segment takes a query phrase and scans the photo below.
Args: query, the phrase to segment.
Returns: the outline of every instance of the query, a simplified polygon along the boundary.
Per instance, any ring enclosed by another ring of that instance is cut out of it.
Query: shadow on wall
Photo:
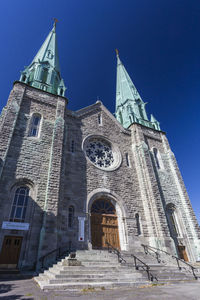
[[[58,206],[58,245],[69,245],[70,250],[83,249],[88,249],[88,216],[86,213],[87,189],[86,166],[86,160],[84,152],[82,150],[82,142],[83,138],[82,131],[83,124],[81,119],[75,118],[66,112],[65,119],[65,133],[62,160],[62,167],[60,181],[59,208]],[[84,230],[85,236],[84,234],[83,240],[80,240],[80,223],[79,217],[85,217]]]

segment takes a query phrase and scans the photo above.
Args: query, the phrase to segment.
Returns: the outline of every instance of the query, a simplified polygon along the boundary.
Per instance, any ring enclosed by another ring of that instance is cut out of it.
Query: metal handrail
[[[141,260],[136,256],[134,254],[130,254],[132,255],[130,256],[134,258],[135,269],[138,270],[139,270],[140,267],[147,272],[148,280],[153,281],[154,279],[158,281],[158,280],[150,271],[150,266],[149,266]],[[118,260],[121,264],[122,262],[126,263],[126,261],[122,256],[121,252],[117,249],[112,246],[107,240],[106,243],[108,246],[108,252],[110,252],[110,248],[111,248],[113,253],[117,254],[118,258]],[[138,260],[142,265],[139,266],[137,263]]]
[[[159,252],[153,249],[151,249],[153,253],[154,252],[155,253],[157,261],[159,262],[157,263],[161,263],[160,254],[158,253]],[[147,245],[143,245],[142,243],[142,245],[144,248],[145,253],[147,254],[148,252],[148,250],[145,250],[146,246]]]
[[[148,253],[148,249],[154,252],[155,254],[158,251],[162,252],[170,256],[174,259],[176,259],[177,265],[179,270],[181,270],[182,269],[180,265],[179,261],[189,266],[192,270],[193,275],[196,280],[198,279],[198,277],[195,273],[195,272],[193,271],[197,269],[190,264],[176,256],[169,253],[163,250],[152,246],[141,244],[143,247],[146,254]]]
[[[61,250],[65,248],[65,250],[67,246],[62,247],[64,246],[60,247],[59,247],[47,253],[41,257],[40,256],[39,260],[41,263],[41,267],[43,270],[44,266],[44,261],[46,258],[47,257],[52,254],[56,252],[56,259],[60,258],[65,252],[61,252]],[[70,252],[68,251],[70,250],[66,251],[67,253]]]
[[[118,262],[122,263],[122,262],[126,263],[126,261],[122,256],[121,252],[117,249],[112,246],[107,240],[106,243],[108,246],[108,252],[110,252],[110,247],[112,249],[113,253],[115,253],[118,257]]]

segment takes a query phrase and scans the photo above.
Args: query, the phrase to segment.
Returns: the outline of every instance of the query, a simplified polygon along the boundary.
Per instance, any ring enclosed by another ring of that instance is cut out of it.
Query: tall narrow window
[[[74,211],[74,206],[70,206],[68,210],[68,228],[73,228],[74,222],[74,213],[75,209]]]
[[[31,121],[31,125],[30,129],[29,136],[38,137],[39,133],[40,124],[41,120],[41,116],[38,114],[34,114],[32,117]]]
[[[41,73],[40,78],[43,83],[46,83],[48,74],[48,69],[47,68],[43,68],[41,71]]]
[[[126,159],[126,163],[129,168],[130,165],[129,160],[129,156],[127,152],[125,155]]]
[[[141,118],[144,119],[143,109],[142,108],[141,104],[137,107],[139,107],[139,110]]]
[[[172,236],[177,236],[181,235],[179,233],[176,217],[176,211],[175,213],[176,208],[172,203],[167,205],[167,213],[170,225],[171,232]]]
[[[98,114],[98,124],[101,125],[102,123],[102,118],[101,114]]]
[[[29,196],[29,188],[22,186],[17,189],[14,196],[12,207],[10,217],[10,221],[17,222],[24,222],[27,208]]]
[[[153,152],[156,164],[157,168],[160,169],[160,166],[158,158],[158,150],[155,148],[153,148]]]
[[[140,222],[139,215],[137,212],[135,215],[136,221],[137,231],[137,235],[141,235],[141,231]]]
[[[120,113],[119,111],[120,122],[123,126],[123,119],[121,111]]]
[[[74,140],[71,141],[70,150],[73,154],[74,153],[75,147],[75,145]]]

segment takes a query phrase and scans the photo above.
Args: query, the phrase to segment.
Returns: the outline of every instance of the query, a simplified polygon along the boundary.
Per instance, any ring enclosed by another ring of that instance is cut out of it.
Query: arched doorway
[[[93,249],[102,249],[107,247],[106,241],[107,241],[115,248],[119,249],[120,247],[119,243],[118,222],[115,207],[111,202],[109,199],[100,198],[95,201],[92,205],[91,210],[91,231],[92,245]]]

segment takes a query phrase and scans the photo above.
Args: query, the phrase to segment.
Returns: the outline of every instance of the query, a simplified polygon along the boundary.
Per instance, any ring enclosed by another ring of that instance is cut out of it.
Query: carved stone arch
[[[23,190],[23,188],[28,189],[28,196],[27,200],[25,217],[24,221],[30,223],[31,221],[34,210],[34,209],[36,202],[37,188],[33,181],[29,179],[24,177],[20,177],[10,184],[8,188],[9,192],[9,196],[10,208],[8,211],[8,216],[9,220],[11,218],[12,220],[12,216],[14,205],[16,208],[18,204],[17,203],[18,200],[13,200],[16,199],[18,199],[16,195],[19,195],[19,192],[21,196],[21,194],[20,190]]]
[[[43,120],[43,116],[40,112],[36,111],[34,112],[30,115],[30,118],[28,128],[28,136],[31,137],[35,137],[39,138],[40,136],[42,125]],[[37,124],[34,124],[35,120],[36,117],[37,119]],[[35,129],[36,130],[36,134],[33,134],[33,130]]]
[[[12,182],[8,188],[9,189],[11,193],[15,190],[20,186],[26,186],[30,189],[32,196],[34,196],[35,199],[36,190],[36,186],[35,183],[31,180],[25,177],[19,177],[21,178],[17,178],[14,182]]]
[[[94,202],[99,199],[107,199],[115,208],[117,219],[118,224],[119,240],[121,250],[127,250],[127,230],[125,221],[125,217],[126,215],[124,206],[122,200],[117,194],[107,189],[103,188],[100,188],[93,191],[88,195],[86,209],[87,214],[88,212],[89,220],[88,225],[89,235],[89,239],[91,242],[91,208]]]

